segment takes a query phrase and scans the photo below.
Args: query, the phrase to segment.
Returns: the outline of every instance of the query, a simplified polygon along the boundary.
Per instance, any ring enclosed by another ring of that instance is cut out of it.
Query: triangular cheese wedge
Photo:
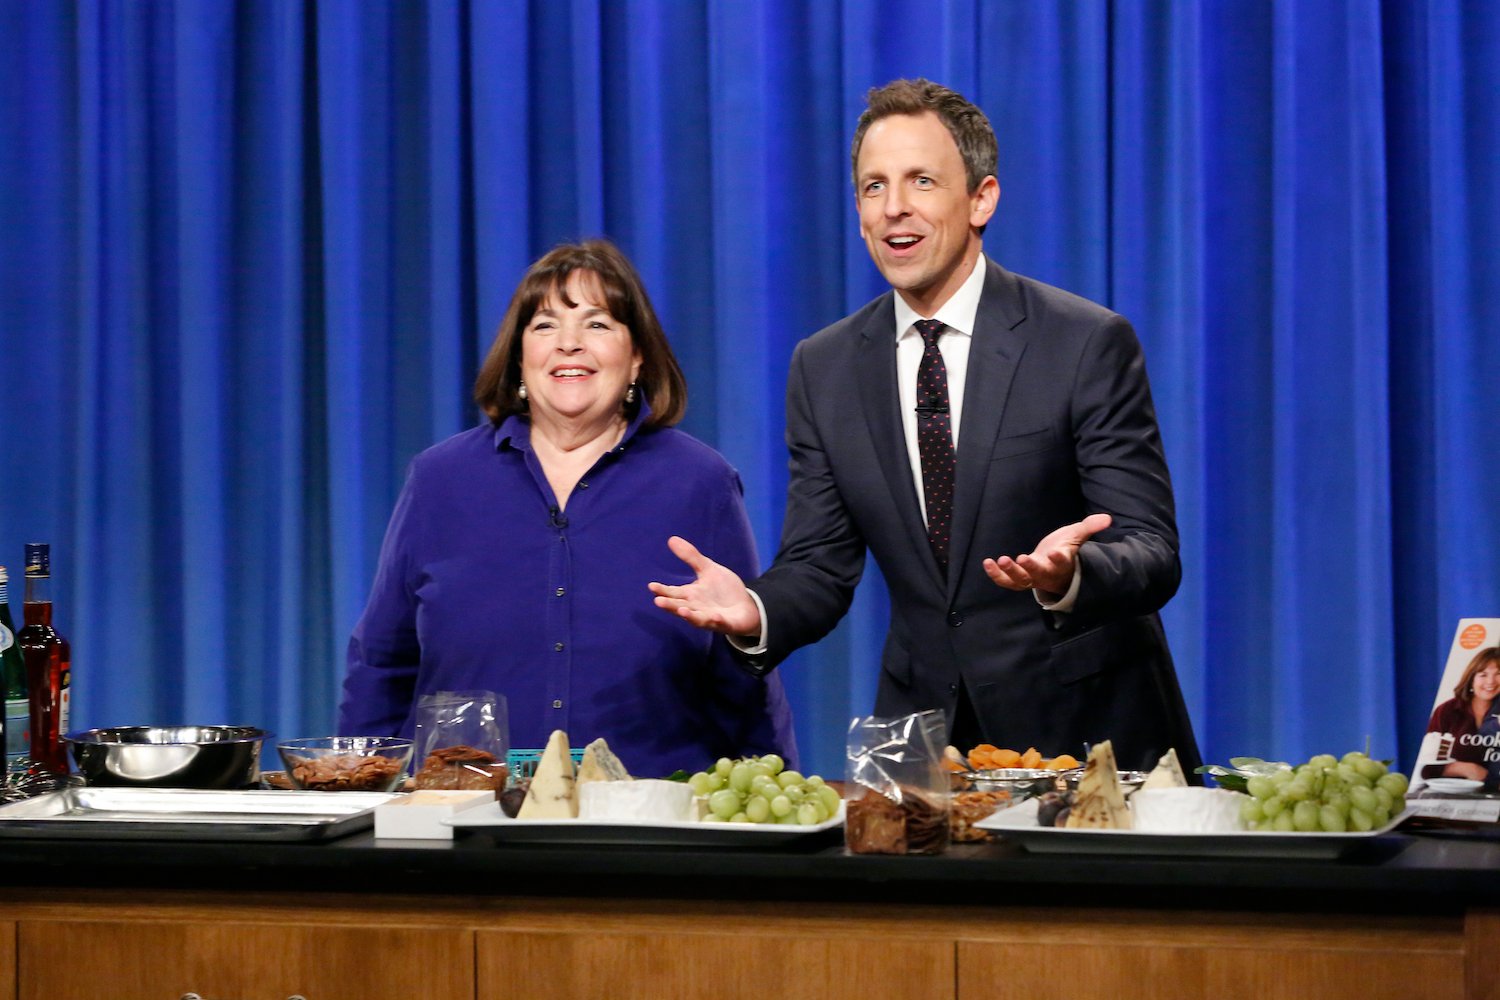
[[[598,738],[586,747],[577,774],[577,780],[579,784],[596,781],[631,781],[632,777],[618,758],[611,750],[603,738]]]
[[[551,735],[536,770],[517,818],[521,820],[576,818],[578,814],[575,775],[568,738],[565,732],[556,729]]]
[[[1066,821],[1066,828],[1099,829],[1131,829],[1133,824],[1131,815],[1124,801],[1111,742],[1106,739],[1092,748]]]
[[[1173,747],[1161,759],[1140,787],[1145,789],[1188,787],[1188,784]]]

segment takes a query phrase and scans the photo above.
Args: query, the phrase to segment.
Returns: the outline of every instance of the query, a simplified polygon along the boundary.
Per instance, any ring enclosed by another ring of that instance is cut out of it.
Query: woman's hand
[[[1488,772],[1484,765],[1476,763],[1459,761],[1453,761],[1445,765],[1443,769],[1443,776],[1449,777],[1473,779],[1483,781],[1488,780]]]
[[[678,615],[697,627],[733,636],[757,638],[762,628],[759,610],[740,577],[732,571],[703,555],[694,545],[677,535],[667,541],[672,552],[692,569],[697,578],[692,582],[678,587],[652,582],[647,586],[655,595],[654,602],[658,607]]]

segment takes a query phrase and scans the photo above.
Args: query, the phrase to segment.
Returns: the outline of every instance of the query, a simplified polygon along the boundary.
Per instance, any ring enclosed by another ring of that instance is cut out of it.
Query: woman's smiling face
[[[605,422],[619,415],[627,386],[636,380],[642,360],[628,327],[609,314],[600,282],[589,272],[574,272],[568,277],[566,289],[553,289],[526,325],[522,335],[521,372],[533,421],[578,423]]]
[[[1474,696],[1478,700],[1494,701],[1500,694],[1500,664],[1491,662],[1474,676],[1472,684]]]

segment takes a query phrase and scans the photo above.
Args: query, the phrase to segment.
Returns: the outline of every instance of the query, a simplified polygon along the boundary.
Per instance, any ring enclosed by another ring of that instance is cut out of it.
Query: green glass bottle
[[[5,703],[4,724],[4,746],[7,763],[29,755],[29,705],[26,688],[24,663],[16,639],[16,630],[8,601],[8,574],[5,566],[0,566],[0,686],[3,686]]]

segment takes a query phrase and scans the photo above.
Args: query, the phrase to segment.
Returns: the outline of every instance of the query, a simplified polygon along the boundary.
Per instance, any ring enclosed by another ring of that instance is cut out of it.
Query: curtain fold
[[[469,387],[522,272],[555,242],[602,235],[617,241],[639,266],[690,382],[687,429],[721,450],[740,471],[763,564],[775,554],[787,476],[781,407],[794,344],[884,290],[857,232],[847,153],[866,89],[898,76],[928,75],[984,107],[999,135],[1001,200],[985,249],[1007,267],[1109,304],[1132,319],[1144,344],[1177,495],[1185,580],[1164,616],[1204,755],[1294,758],[1361,747],[1408,762],[1414,756],[1456,619],[1500,612],[1500,423],[1491,416],[1500,355],[1500,197],[1494,193],[1500,131],[1500,9],[1443,0],[1034,4],[1012,0],[477,2],[0,0],[0,299],[0,560],[18,577],[22,542],[52,541],[61,626],[74,642],[76,725],[244,721],[293,737],[331,729],[348,632],[362,607],[391,505],[414,453],[478,420]],[[809,767],[838,774],[848,720],[871,707],[889,604],[873,564],[844,624],[783,666]]]

